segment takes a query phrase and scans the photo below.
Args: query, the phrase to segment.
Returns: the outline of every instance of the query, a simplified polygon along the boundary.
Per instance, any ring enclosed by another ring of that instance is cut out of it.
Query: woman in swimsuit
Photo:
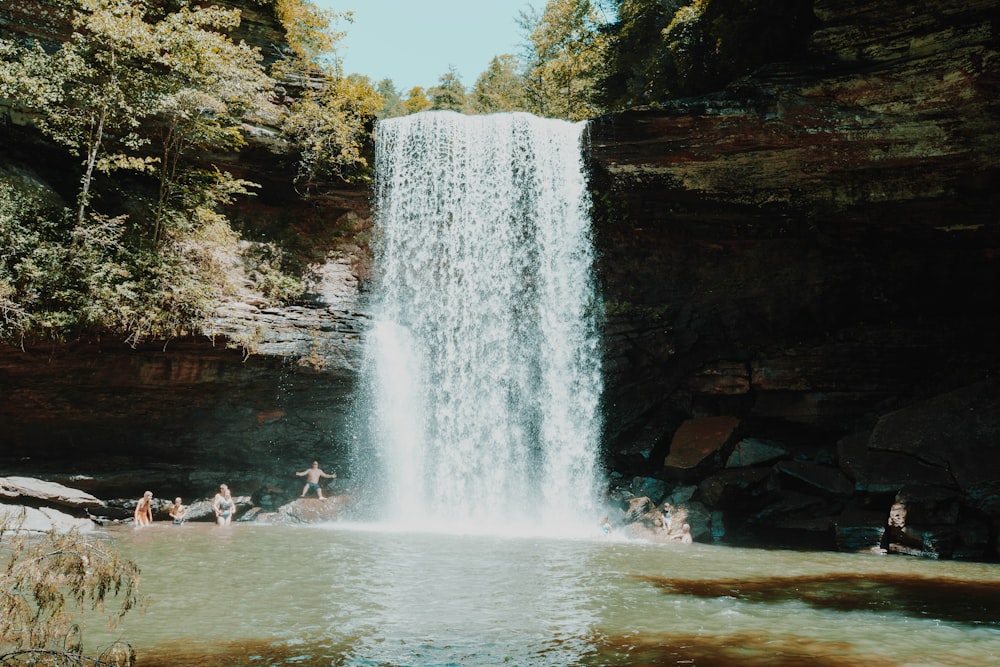
[[[153,495],[151,491],[146,491],[143,496],[137,503],[134,513],[134,523],[136,527],[140,527],[148,525],[152,523],[152,516],[151,501]]]
[[[221,484],[218,492],[213,499],[213,507],[218,525],[223,526],[230,525],[235,509],[235,504],[232,498],[230,490],[226,484]]]

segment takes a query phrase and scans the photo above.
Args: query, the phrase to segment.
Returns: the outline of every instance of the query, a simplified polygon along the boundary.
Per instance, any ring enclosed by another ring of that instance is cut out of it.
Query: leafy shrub
[[[94,664],[96,659],[83,655],[81,630],[73,618],[87,609],[101,611],[113,625],[142,602],[137,589],[140,571],[135,563],[122,557],[105,543],[83,537],[77,533],[59,534],[51,533],[39,538],[16,532],[4,522],[0,522],[0,548],[6,561],[5,567],[0,567],[0,664],[51,666]],[[100,655],[100,664],[124,666],[134,664],[134,652],[127,645],[115,644]],[[108,610],[106,606],[111,599],[116,601],[115,609]]]

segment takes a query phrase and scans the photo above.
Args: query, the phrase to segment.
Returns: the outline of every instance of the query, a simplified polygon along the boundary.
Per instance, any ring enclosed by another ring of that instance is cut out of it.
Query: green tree
[[[663,32],[672,22],[677,11],[684,4],[684,0],[614,0],[616,21],[610,28],[611,37],[607,50],[607,67],[601,81],[601,100],[611,108],[626,108],[665,99],[676,86],[677,78],[676,64]]]
[[[396,89],[395,85],[391,79],[386,78],[379,81],[376,87],[376,91],[382,99],[383,103],[381,110],[378,114],[379,118],[391,118],[406,115],[406,108],[401,93]]]
[[[266,296],[285,300],[294,294],[297,281],[281,274],[282,258],[268,252],[264,271],[256,254],[244,251],[224,212],[238,196],[252,194],[255,185],[215,167],[207,158],[214,153],[237,151],[245,142],[244,128],[250,123],[283,128],[302,153],[298,183],[310,189],[321,176],[366,178],[371,125],[382,103],[370,83],[342,77],[335,61],[322,52],[336,45],[339,34],[330,29],[329,20],[345,16],[319,11],[310,0],[259,0],[276,7],[286,23],[292,45],[271,70],[284,76],[284,103],[297,98],[290,108],[272,101],[273,81],[265,75],[259,52],[226,36],[238,26],[238,12],[183,0],[49,0],[54,12],[73,22],[72,38],[48,52],[39,46],[0,41],[0,95],[26,110],[36,128],[83,160],[77,206],[67,214],[55,199],[35,200],[29,186],[0,177],[0,336],[46,333],[55,337],[95,328],[122,332],[132,344],[146,337],[164,338],[200,331],[222,296],[237,294],[248,282],[266,290]],[[130,215],[111,209],[118,198],[96,199],[112,187],[129,198]],[[98,178],[119,168],[139,172],[139,178],[111,180]],[[147,197],[146,183],[159,184]]]
[[[529,110],[524,79],[518,72],[518,59],[508,53],[492,58],[487,68],[477,80],[473,90],[473,109],[479,113],[491,113]]]
[[[603,17],[591,0],[549,0],[540,15],[522,12],[520,19],[521,26],[528,34],[529,45],[525,77],[529,104],[534,112],[543,116],[580,120],[599,114],[603,109],[598,103],[598,83],[604,62],[607,39],[602,31]]]
[[[319,89],[308,89],[293,106],[283,125],[283,130],[295,140],[300,149],[301,157],[298,182],[308,190],[319,178],[332,176],[346,180],[367,177],[365,150],[369,143],[376,114],[382,107],[382,99],[365,77],[327,76]]]
[[[184,211],[178,205],[185,195],[179,189],[198,181],[188,178],[191,166],[184,167],[183,157],[192,149],[235,151],[246,145],[241,126],[247,116],[270,107],[275,82],[264,73],[259,52],[244,43],[234,43],[222,30],[231,31],[240,24],[240,12],[216,7],[191,9],[184,7],[154,25],[160,42],[161,62],[166,67],[168,81],[157,110],[162,120],[156,124],[156,133],[160,141],[159,191],[154,223],[153,244],[158,244],[168,211]],[[191,216],[174,215],[181,219]]]
[[[0,93],[28,109],[40,131],[85,159],[77,205],[71,220],[59,211],[18,198],[0,225],[0,240],[18,244],[18,254],[0,258],[0,286],[7,315],[3,333],[46,332],[58,337],[70,330],[97,327],[125,332],[132,343],[148,335],[167,337],[195,329],[209,315],[218,296],[239,283],[220,268],[238,253],[237,240],[220,210],[254,185],[213,168],[193,168],[181,159],[190,148],[233,150],[243,143],[239,127],[244,111],[260,109],[270,87],[254,50],[233,43],[219,31],[236,26],[238,13],[215,8],[191,9],[184,5],[176,12],[145,13],[145,3],[114,0],[65,0],[60,6],[72,15],[72,38],[50,53],[37,46],[0,45],[6,63],[0,70]],[[135,221],[114,212],[91,210],[96,175],[120,168],[150,172],[161,169],[158,204],[150,207],[151,234],[145,232],[141,206]],[[162,139],[159,159],[149,154],[150,136]],[[160,244],[162,223],[169,218],[170,244]]]
[[[805,52],[815,20],[810,3],[791,3],[776,0],[611,0],[617,20],[608,29],[610,43],[607,53],[607,68],[602,79],[602,102],[610,108],[623,108],[661,102],[674,97],[697,95],[717,90],[766,63],[797,58]]]
[[[431,103],[431,108],[435,110],[449,110],[459,112],[465,111],[467,107],[466,90],[455,67],[450,67],[448,71],[440,77],[438,85],[431,88],[429,92]]]
[[[276,13],[285,28],[285,38],[293,54],[293,59],[301,63],[306,63],[314,67],[320,67],[324,59],[334,52],[337,44],[342,38],[344,33],[333,28],[338,21],[352,22],[353,18],[351,12],[336,12],[318,7],[312,0],[275,0]]]
[[[84,538],[77,533],[61,534],[50,533],[40,539],[30,539],[0,524],[0,540],[5,547],[6,566],[0,570],[0,664],[63,665],[80,665],[94,662],[95,658],[83,655],[81,628],[74,621],[75,615],[88,608],[104,610],[106,603],[113,599],[117,601],[117,608],[107,615],[113,624],[141,602],[137,588],[140,571],[136,564],[124,558],[101,542]],[[126,644],[116,643],[95,659],[106,665],[130,665],[134,663],[134,651]]]
[[[431,102],[428,98],[425,89],[419,86],[415,86],[408,91],[407,96],[404,102],[404,107],[407,114],[412,114],[427,110],[431,108]]]
[[[0,80],[0,94],[36,111],[35,124],[49,137],[68,148],[83,159],[83,172],[77,206],[77,223],[83,223],[92,198],[92,185],[96,172],[108,173],[121,168],[146,169],[151,162],[135,152],[148,141],[138,133],[139,125],[156,110],[164,84],[163,72],[155,67],[159,46],[151,24],[145,21],[145,4],[128,0],[68,0],[66,5],[73,8],[73,35],[53,54],[48,54],[38,45],[19,52],[16,60],[8,63]]]

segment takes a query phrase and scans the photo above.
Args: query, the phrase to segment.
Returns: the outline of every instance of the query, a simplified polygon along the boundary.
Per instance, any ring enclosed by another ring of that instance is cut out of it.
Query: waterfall
[[[379,122],[376,133],[373,327],[366,341],[373,461],[392,517],[409,523],[490,525],[494,527],[595,525],[598,510],[601,367],[597,322],[601,308],[594,283],[589,204],[581,147],[586,125],[519,114],[465,116],[450,112],[431,112]]]

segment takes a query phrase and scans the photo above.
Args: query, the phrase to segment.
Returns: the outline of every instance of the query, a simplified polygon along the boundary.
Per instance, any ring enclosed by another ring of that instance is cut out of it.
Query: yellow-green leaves
[[[357,78],[332,76],[324,80],[319,90],[307,90],[300,101],[294,105],[282,129],[296,140],[302,154],[299,181],[307,189],[317,178],[334,176],[348,180],[364,175],[364,169],[368,164],[363,152],[368,140],[375,117],[382,107],[383,100],[366,80]]]
[[[549,0],[540,16],[522,15],[522,25],[528,30],[531,52],[525,76],[529,102],[532,111],[543,116],[580,120],[594,116],[602,111],[595,100],[597,96],[597,82],[604,62],[607,39],[600,29],[602,18],[591,0]]]
[[[137,588],[140,573],[137,566],[97,540],[87,539],[76,533],[59,535],[51,533],[40,539],[31,539],[8,531],[8,526],[0,525],[0,541],[3,545],[4,567],[0,567],[0,664],[80,664],[92,662],[81,654],[81,629],[73,622],[75,614],[87,608],[105,611],[107,603],[114,600],[117,606],[106,614],[112,623],[141,603]],[[122,662],[101,664],[132,664]]]
[[[316,4],[308,0],[276,0],[276,12],[286,31],[286,39],[290,47],[297,57],[304,61],[317,64],[321,57],[331,53],[342,36],[342,32],[335,31],[332,27],[338,20],[352,21],[351,12],[336,12],[319,8]]]

